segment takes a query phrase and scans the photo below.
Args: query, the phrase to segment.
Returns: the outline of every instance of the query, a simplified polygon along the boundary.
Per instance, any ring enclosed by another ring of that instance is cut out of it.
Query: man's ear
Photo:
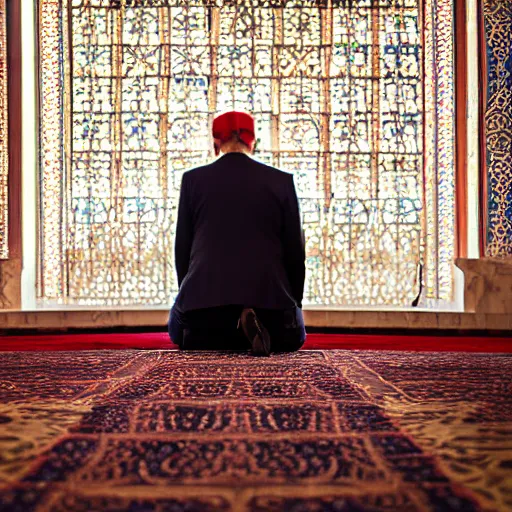
[[[218,156],[220,152],[220,146],[216,143],[214,143],[214,146],[215,156]]]

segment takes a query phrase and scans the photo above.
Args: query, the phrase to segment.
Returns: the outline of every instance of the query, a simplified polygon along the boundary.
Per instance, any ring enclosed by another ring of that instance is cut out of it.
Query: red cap
[[[220,145],[230,140],[235,135],[252,150],[255,142],[254,119],[250,114],[243,112],[231,111],[219,115],[214,120],[212,130],[216,154],[218,154],[220,149]]]

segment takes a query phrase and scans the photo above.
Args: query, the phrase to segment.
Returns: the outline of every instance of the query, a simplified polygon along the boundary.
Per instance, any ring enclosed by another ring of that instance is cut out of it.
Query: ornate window
[[[255,115],[259,139],[257,158],[294,173],[306,232],[308,279],[305,302],[315,304],[378,304],[409,305],[418,293],[420,265],[428,297],[439,299],[451,298],[454,237],[453,0],[54,0],[40,0],[41,160],[40,297],[90,304],[169,303],[177,287],[173,262],[174,225],[182,171],[212,158],[209,127],[214,114],[229,109],[246,109]]]
[[[0,0],[0,259],[7,259],[8,255],[8,113],[7,105],[8,103],[7,78],[7,46],[6,7],[5,0]]]

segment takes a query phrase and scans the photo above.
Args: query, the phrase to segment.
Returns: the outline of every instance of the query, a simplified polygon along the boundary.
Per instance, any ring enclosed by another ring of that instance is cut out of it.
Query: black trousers
[[[169,334],[173,342],[183,349],[188,350],[249,350],[250,346],[239,325],[239,321],[243,306],[233,305],[182,312],[175,306],[171,309],[168,325]],[[272,352],[289,352],[298,350],[303,344],[306,338],[306,334],[302,312],[298,307],[287,310],[254,309],[259,319],[270,333]]]

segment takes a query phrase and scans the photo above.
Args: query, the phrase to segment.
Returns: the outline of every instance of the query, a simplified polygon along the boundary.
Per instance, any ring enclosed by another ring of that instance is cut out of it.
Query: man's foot
[[[253,354],[261,356],[261,355],[270,356],[271,344],[270,336],[266,328],[264,327],[253,309],[243,309],[240,319],[244,333],[251,345]]]

